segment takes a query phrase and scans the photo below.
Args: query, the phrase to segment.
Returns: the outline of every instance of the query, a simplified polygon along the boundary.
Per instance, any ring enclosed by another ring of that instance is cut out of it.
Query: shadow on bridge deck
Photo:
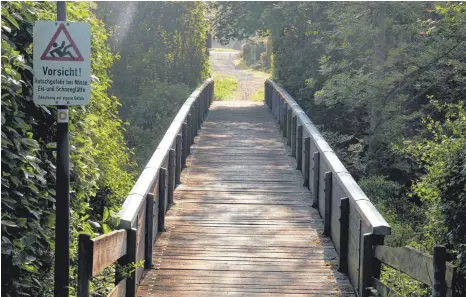
[[[214,102],[209,115],[192,147],[187,169],[182,173],[182,184],[175,190],[175,200],[166,217],[166,231],[157,239],[153,256],[155,268],[146,271],[136,296],[328,296],[353,296],[354,291],[346,276],[336,271],[338,258],[330,238],[321,235],[323,231],[323,224],[317,211],[311,207],[311,195],[306,187],[302,186],[303,181],[301,172],[296,170],[296,163],[267,107],[256,103],[245,101]]]

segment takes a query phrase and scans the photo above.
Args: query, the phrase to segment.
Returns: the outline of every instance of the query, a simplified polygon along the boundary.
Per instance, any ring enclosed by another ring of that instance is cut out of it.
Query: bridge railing
[[[432,287],[433,296],[452,296],[456,268],[449,263],[445,262],[445,248],[441,246],[434,247],[434,257],[423,254],[418,251],[406,247],[400,248],[391,248],[383,245],[384,237],[390,234],[390,227],[349,173],[304,111],[286,91],[271,80],[265,80],[265,102],[272,112],[292,151],[292,155],[297,161],[297,169],[302,171],[304,179],[304,186],[307,186],[313,195],[312,206],[318,210],[324,222],[324,234],[332,239],[339,257],[339,271],[347,274],[359,296],[364,297],[377,291],[378,296],[398,296],[394,291],[379,282],[381,267],[381,263],[390,266]]]
[[[180,182],[181,171],[186,167],[186,158],[190,153],[190,149],[213,100],[214,83],[212,79],[208,79],[195,90],[185,102],[174,119],[154,153],[124,202],[120,214],[120,229],[93,239],[88,234],[81,234],[79,238],[78,265],[78,297],[89,297],[89,280],[104,269],[116,262],[121,265],[144,262],[144,267],[139,267],[128,277],[115,280],[115,287],[108,296],[116,297],[122,296],[131,297],[136,295],[136,290],[145,268],[152,268],[152,249],[158,233],[164,231],[165,214],[173,200],[174,189]]]
[[[271,80],[266,80],[265,85],[265,101],[271,110],[281,128],[289,146],[291,146],[292,154],[297,160],[297,169],[302,170],[304,178],[304,185],[308,187],[313,195],[313,207],[317,208],[324,222],[324,235],[330,236],[334,244],[339,257],[339,271],[346,273],[356,290],[363,296],[372,276],[376,271],[380,271],[380,267],[373,267],[372,257],[367,255],[372,252],[372,245],[383,244],[384,236],[390,234],[390,226],[377,210],[352,177],[303,110],[287,92]]]

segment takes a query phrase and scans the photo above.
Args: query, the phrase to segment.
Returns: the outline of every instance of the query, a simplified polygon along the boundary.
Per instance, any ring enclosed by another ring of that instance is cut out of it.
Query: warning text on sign
[[[34,102],[43,105],[88,105],[90,98],[90,89],[91,85],[90,76],[90,26],[86,23],[60,22],[49,21],[37,21],[34,26]]]

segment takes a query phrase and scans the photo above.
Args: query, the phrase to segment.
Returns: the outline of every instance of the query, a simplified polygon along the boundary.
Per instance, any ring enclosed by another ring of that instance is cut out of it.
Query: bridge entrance
[[[262,104],[246,101],[216,102],[213,105],[191,149],[191,155],[187,160],[187,166],[182,175],[182,184],[177,187],[174,193],[174,205],[166,212],[165,231],[159,237],[153,251],[154,268],[146,271],[136,296],[319,296],[338,295],[353,296],[354,290],[345,275],[337,271],[338,259],[335,249],[329,237],[322,236],[324,226],[317,210],[311,207],[312,198],[308,188],[304,186],[301,172],[296,170],[297,165],[268,108]]]

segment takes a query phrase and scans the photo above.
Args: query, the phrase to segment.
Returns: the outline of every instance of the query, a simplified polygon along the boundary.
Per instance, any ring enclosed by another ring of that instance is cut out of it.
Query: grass
[[[215,73],[214,72],[213,77],[215,84],[214,99],[216,100],[223,101],[231,99],[234,95],[237,89],[238,85],[238,80],[237,78],[233,76]]]
[[[210,51],[214,51],[227,52],[236,52],[239,51],[234,49],[228,48],[211,48]]]
[[[254,102],[263,102],[264,100],[264,91],[263,89],[255,91],[252,95],[251,94],[250,100]]]
[[[234,62],[235,66],[236,66],[242,70],[245,71],[249,72],[255,76],[261,78],[268,78],[270,77],[270,73],[253,69],[245,64],[243,60],[241,58],[237,58]]]

